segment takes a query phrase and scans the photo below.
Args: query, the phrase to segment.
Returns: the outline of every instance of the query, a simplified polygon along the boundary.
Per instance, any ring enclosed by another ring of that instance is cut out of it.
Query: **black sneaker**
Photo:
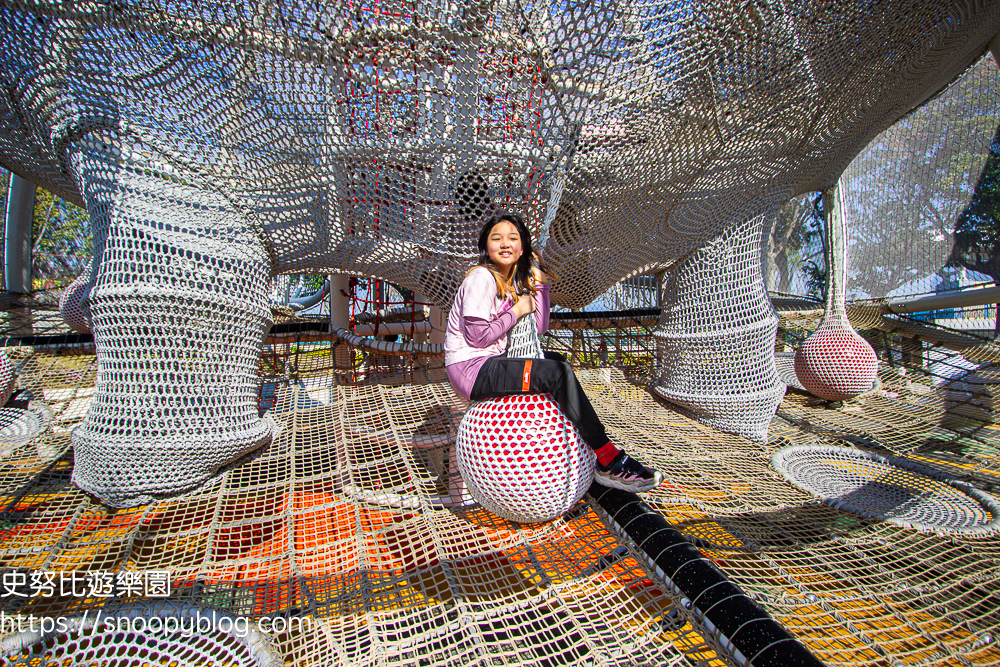
[[[596,481],[602,485],[623,490],[636,492],[647,491],[657,487],[663,480],[662,474],[645,466],[630,457],[621,450],[610,465],[606,467],[598,463],[596,467],[595,476]]]

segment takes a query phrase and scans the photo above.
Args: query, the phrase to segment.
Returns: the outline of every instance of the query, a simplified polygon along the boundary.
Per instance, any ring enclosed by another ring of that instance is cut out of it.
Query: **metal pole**
[[[944,292],[930,296],[894,299],[885,303],[891,312],[901,314],[924,312],[953,308],[963,308],[996,303],[1000,302],[1000,287],[992,287],[968,289],[949,292]]]
[[[334,332],[339,329],[350,330],[350,277],[346,275],[335,274],[329,276],[330,292],[329,296],[330,316],[330,331]],[[335,367],[344,370],[353,368],[353,351],[345,344],[341,344],[335,350]]]
[[[11,172],[9,185],[5,221],[4,273],[6,290],[10,292],[27,293],[31,291],[31,275],[32,219],[34,207],[36,185]]]

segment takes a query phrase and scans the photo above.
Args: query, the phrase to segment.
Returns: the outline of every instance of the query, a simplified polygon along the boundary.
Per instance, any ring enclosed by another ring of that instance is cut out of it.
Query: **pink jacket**
[[[511,308],[513,304],[511,300],[501,300],[496,297],[496,282],[489,270],[478,266],[468,274],[459,289],[449,315],[446,331],[445,350],[445,362],[449,380],[458,394],[467,400],[482,364],[489,358],[504,353],[507,343],[507,332],[516,324],[516,318]],[[539,334],[543,334],[548,329],[550,304],[548,285],[540,285],[535,297],[535,316]]]

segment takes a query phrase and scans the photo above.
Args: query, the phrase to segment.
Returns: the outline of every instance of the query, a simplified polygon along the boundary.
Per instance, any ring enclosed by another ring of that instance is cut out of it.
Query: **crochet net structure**
[[[0,405],[6,404],[15,389],[17,381],[15,365],[6,354],[0,353]]]
[[[70,633],[40,641],[4,627],[1,648],[9,663],[84,662],[88,651],[110,664],[154,661],[196,667],[215,661],[245,665],[250,648],[297,667],[450,664],[739,665],[735,652],[690,605],[700,600],[674,592],[636,546],[609,527],[588,496],[561,517],[531,526],[509,522],[475,505],[443,507],[452,481],[448,456],[466,405],[455,396],[439,369],[413,369],[353,384],[334,372],[335,350],[327,343],[269,342],[260,380],[272,387],[267,412],[284,427],[272,445],[212,478],[193,492],[127,510],[110,509],[72,484],[72,429],[84,420],[95,393],[98,361],[88,348],[27,346],[9,349],[22,388],[47,403],[54,417],[34,438],[3,454],[0,481],[0,552],[6,587],[31,595],[31,573],[77,576],[143,577],[154,572],[170,573],[170,604],[245,618],[266,642],[243,642],[208,632],[195,643],[178,633]],[[967,360],[956,351],[935,346],[935,365],[900,359],[900,340],[893,340],[894,365],[880,362],[881,391],[838,409],[791,391],[780,404],[765,444],[704,426],[625,378],[641,371],[629,363],[578,370],[581,383],[615,443],[665,473],[666,482],[643,500],[827,665],[956,664],[993,665],[1000,661],[1000,620],[994,600],[1000,593],[998,533],[948,530],[962,508],[973,510],[964,521],[986,527],[992,519],[988,504],[940,479],[946,476],[992,495],[1000,488],[997,367],[989,362],[951,377]],[[6,618],[130,617],[148,599],[121,585],[113,597],[44,595],[0,597]],[[836,482],[821,493],[788,482],[771,458],[791,445],[837,450],[787,463],[800,480]],[[921,531],[881,518],[892,514],[875,489],[894,489],[897,507],[924,500]],[[608,334],[610,360],[637,355],[656,322],[631,337],[622,318],[621,346]],[[581,364],[595,354],[600,332],[591,330],[580,336]],[[843,454],[852,447],[891,453],[875,457]],[[801,335],[807,331],[783,315],[782,327]],[[548,337],[547,348],[568,352],[559,337]],[[854,509],[836,501],[855,491]],[[899,459],[921,463],[920,472],[904,468]]]
[[[549,521],[568,512],[586,493],[594,478],[595,455],[549,394],[524,394],[492,399],[476,403],[467,411],[458,428],[456,443],[458,466],[472,496],[484,507],[504,518],[521,523]]]
[[[285,663],[273,649],[269,641],[243,619],[213,610],[203,610],[195,606],[168,602],[164,604],[137,603],[109,608],[103,619],[85,615],[73,616],[44,624],[39,621],[35,626],[5,639],[3,652],[13,665],[80,663],[109,667],[126,667],[141,661],[147,664],[168,664],[184,666],[223,664],[239,667],[279,667]]]
[[[772,463],[789,481],[814,493],[834,506],[907,527],[944,533],[993,533],[1000,527],[1000,503],[993,496],[956,479],[908,460],[851,448],[814,444],[785,447],[772,453]]]
[[[539,339],[536,321],[534,315],[530,314],[518,319],[507,335],[508,337],[506,351],[508,358],[542,358],[543,354]]]
[[[131,506],[191,488],[234,459],[274,439],[274,426],[256,411],[255,372],[267,326],[269,278],[281,273],[346,273],[378,276],[415,290],[446,308],[472,256],[478,220],[490,206],[523,211],[559,281],[551,288],[555,303],[579,308],[628,275],[661,273],[663,286],[657,392],[712,425],[762,441],[782,391],[770,341],[778,326],[761,269],[762,241],[789,197],[830,187],[871,139],[967,69],[1000,29],[1000,16],[990,0],[937,0],[903,8],[896,2],[816,4],[621,3],[423,2],[329,2],[57,4],[17,0],[0,7],[0,120],[0,164],[87,208],[93,228],[94,265],[89,303],[99,366],[93,403],[74,433],[77,483],[114,505]]]
[[[124,510],[112,509],[72,485],[72,430],[86,420],[103,366],[90,342],[46,343],[35,336],[67,333],[52,298],[42,294],[23,300],[4,295],[4,340],[30,408],[0,413],[0,608],[7,617],[77,618],[123,611],[149,601],[120,589],[113,598],[31,595],[31,574],[69,576],[170,574],[173,603],[191,609],[215,609],[248,620],[266,641],[236,643],[235,638],[208,634],[193,646],[191,636],[88,633],[29,638],[5,625],[0,646],[8,663],[87,662],[87,654],[113,665],[155,661],[195,667],[214,661],[261,664],[270,654],[290,665],[554,664],[738,665],[743,658],[696,609],[701,599],[680,595],[587,496],[560,518],[534,525],[515,525],[465,500],[450,455],[466,404],[457,399],[430,358],[392,356],[395,369],[359,361],[364,353],[385,355],[390,343],[357,338],[355,371],[342,371],[336,338],[270,332],[256,373],[258,409],[283,426],[277,438],[255,458],[245,457],[187,494]],[[846,315],[879,355],[878,389],[838,406],[792,390],[781,399],[764,443],[712,429],[638,387],[659,376],[653,279],[634,278],[615,288],[615,313],[554,314],[552,334],[542,344],[574,359],[584,388],[616,443],[664,473],[667,481],[644,501],[827,665],[995,665],[1000,663],[1000,577],[995,498],[1000,488],[1000,346],[960,327],[993,328],[994,305],[914,319],[890,316],[869,296],[929,293],[973,276],[945,268],[955,243],[947,227],[928,227],[939,215],[959,219],[987,184],[999,109],[997,66],[988,56],[923,107],[875,138],[839,180],[849,220]],[[782,207],[766,247],[769,291],[808,295],[808,265],[824,254],[808,228],[826,213],[813,193]],[[824,313],[820,300],[776,301],[780,346],[795,347],[817,328]],[[793,351],[776,354],[790,372]]]
[[[847,237],[842,202],[842,191],[823,192],[825,238],[826,300],[823,320],[814,332],[797,349],[794,359],[794,369],[798,380],[804,388],[815,395],[829,400],[838,401],[854,397],[870,391],[874,388],[878,366],[876,353],[870,344],[853,329],[847,315],[845,295],[847,269],[846,250]]]
[[[843,240],[840,284],[849,305],[891,298],[912,297],[967,287],[994,277],[988,263],[992,250],[986,235],[990,227],[982,209],[989,208],[996,181],[995,169],[1000,151],[998,140],[1000,89],[997,60],[987,54],[932,99],[880,134],[849,164],[836,184],[833,211],[827,211],[818,192],[794,199],[783,208],[770,232],[766,254],[768,291],[779,294],[828,298],[814,268],[825,268],[823,258],[827,250],[825,217],[840,228]]]
[[[78,333],[92,333],[89,317],[89,307],[84,307],[84,300],[88,295],[88,289],[90,285],[90,271],[85,271],[72,282],[62,293],[59,300],[59,313],[70,329]]]

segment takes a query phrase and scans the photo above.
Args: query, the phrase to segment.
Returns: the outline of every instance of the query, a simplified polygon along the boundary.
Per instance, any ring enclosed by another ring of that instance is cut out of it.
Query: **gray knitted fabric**
[[[530,313],[518,319],[514,327],[509,331],[506,351],[508,358],[544,358],[537,331],[537,324],[534,314]]]
[[[98,361],[97,386],[85,421],[73,432],[77,484],[112,504],[127,506],[195,487],[216,469],[272,439],[272,424],[258,416],[255,395],[257,365],[269,317],[268,292],[277,274],[336,272],[377,277],[408,287],[447,309],[474,254],[478,218],[492,206],[522,212],[557,280],[551,288],[553,303],[580,309],[627,275],[661,274],[663,289],[657,392],[715,426],[762,441],[784,387],[774,367],[773,342],[778,322],[769,301],[762,267],[763,241],[786,202],[796,195],[829,188],[874,137],[946,86],[980,57],[1000,28],[995,0],[878,1],[799,4],[767,0],[739,7],[702,0],[679,7],[670,3],[385,2],[373,7],[334,2],[54,3],[14,0],[0,8],[0,164],[87,208],[93,225],[94,261],[88,299]]]

